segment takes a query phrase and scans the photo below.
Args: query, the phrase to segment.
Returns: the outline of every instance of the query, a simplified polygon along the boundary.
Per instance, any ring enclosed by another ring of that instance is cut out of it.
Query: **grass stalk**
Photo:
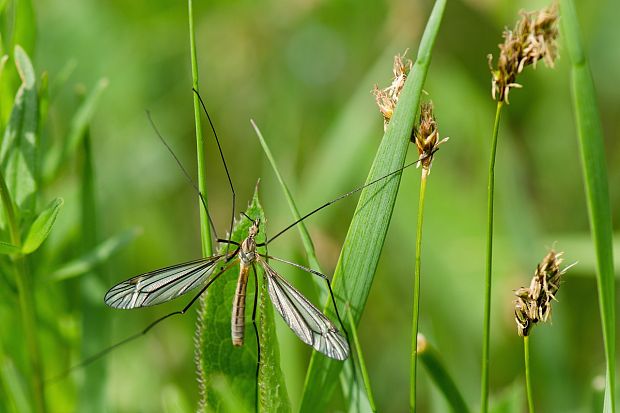
[[[412,343],[410,367],[410,411],[416,411],[416,382],[417,360],[417,338],[419,327],[419,313],[420,291],[421,269],[421,255],[422,233],[426,187],[428,174],[428,169],[424,168],[422,170],[421,181],[419,191],[419,198],[417,224],[416,239],[415,266],[413,300],[412,335]]]
[[[524,350],[524,358],[525,370],[526,388],[527,398],[529,413],[534,413],[534,409],[533,394],[531,377],[530,364],[529,338],[530,336],[523,336]]]
[[[46,409],[43,382],[43,375],[40,351],[36,334],[37,328],[34,299],[32,285],[27,268],[26,258],[20,253],[14,255],[13,260],[16,282],[19,298],[19,303],[26,343],[27,356],[30,367],[30,379],[31,393],[34,401],[35,411],[39,413],[45,413]],[[3,205],[12,244],[21,248],[21,237],[13,202],[10,196],[4,176],[0,171],[0,198]]]
[[[572,91],[575,117],[579,141],[591,233],[596,253],[596,271],[599,303],[606,360],[606,384],[604,412],[616,412],[615,399],[615,367],[616,348],[615,341],[616,332],[615,309],[615,283],[613,255],[613,237],[603,129],[601,123],[593,80],[586,55],[581,44],[580,31],[576,11],[572,0],[560,0],[562,19],[562,26],[571,65]]]
[[[487,225],[486,273],[485,274],[485,294],[484,315],[483,334],[482,357],[481,388],[481,413],[486,413],[488,409],[489,379],[490,330],[492,271],[493,232],[494,214],[494,193],[495,179],[494,175],[500,115],[504,103],[500,100],[497,105],[491,143],[491,147],[488,176]]]
[[[193,92],[193,97],[195,124],[196,141],[198,180],[198,188],[203,197],[205,206],[208,206],[207,197],[206,175],[205,152],[205,140],[202,132],[201,119],[201,107],[198,95]],[[198,92],[199,90],[198,67],[196,53],[195,33],[193,13],[193,0],[188,0],[189,37],[190,41],[190,51],[193,89]],[[202,204],[201,200],[199,200],[200,218],[200,230],[202,246],[202,252],[204,257],[211,256],[213,250],[208,216]]]
[[[366,392],[367,397],[369,406],[372,412],[376,412],[377,410],[375,403],[373,394],[362,351],[360,343],[358,337],[356,328],[355,323],[352,317],[352,313],[348,311],[348,318],[349,326],[353,340],[353,344],[357,357],[362,378]]]

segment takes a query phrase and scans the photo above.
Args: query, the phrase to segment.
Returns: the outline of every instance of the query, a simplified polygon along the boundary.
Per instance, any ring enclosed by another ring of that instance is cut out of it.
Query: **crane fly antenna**
[[[205,104],[199,92],[195,88],[191,88],[198,98],[209,123],[218,147],[219,152],[225,171],[231,191],[232,195],[232,209],[229,232],[229,237],[232,235],[236,205],[236,195],[230,174],[226,163],[221,145],[215,128],[210,116],[208,112]]]
[[[382,180],[398,173],[411,166],[415,165],[424,160],[432,156],[439,148],[435,148],[431,153],[394,171],[373,180],[334,199],[322,205],[303,216],[286,227],[275,235],[270,238],[263,243],[256,245],[259,246],[263,246],[268,244],[302,221],[319,211],[357,192]]]
[[[189,182],[191,186],[195,189],[199,196],[202,205],[205,211],[210,223],[211,230],[215,239],[218,239],[217,233],[212,219],[207,207],[206,201],[204,197],[195,183],[181,162],[156,126],[152,118],[150,111],[147,110],[146,113],[149,121],[153,129],[157,135],[160,140],[174,159],[186,178]]]

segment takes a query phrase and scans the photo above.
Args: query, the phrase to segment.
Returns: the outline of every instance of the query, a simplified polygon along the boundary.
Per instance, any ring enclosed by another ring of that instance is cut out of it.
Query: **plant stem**
[[[530,368],[529,336],[524,336],[524,358],[525,368],[526,388],[529,413],[534,413],[533,395]]]
[[[414,286],[412,332],[412,347],[410,373],[410,409],[413,413],[416,409],[416,381],[417,359],[417,341],[419,318],[420,284],[421,272],[421,256],[422,234],[425,195],[428,171],[425,167],[422,171],[419,193],[418,216],[417,222],[416,243]]]
[[[355,324],[351,311],[347,311],[349,324],[349,327],[351,331],[359,365],[364,385],[366,391],[366,395],[368,399],[368,403],[372,412],[376,412],[377,410],[374,400],[373,394],[371,389],[370,380],[367,372],[363,355],[359,341]]]
[[[33,292],[30,277],[27,270],[26,258],[20,253],[14,256],[13,260],[19,297],[19,302],[24,332],[26,337],[27,349],[31,372],[30,377],[31,392],[34,399],[36,412],[43,413],[46,411],[43,381],[42,365],[38,343],[36,335],[37,327]],[[2,202],[10,234],[12,244],[21,248],[21,236],[17,221],[13,202],[10,196],[3,174],[0,171],[0,198]]]
[[[205,144],[201,124],[201,108],[199,99],[197,94],[193,93],[196,139],[198,178],[198,188],[204,200],[204,207],[199,199],[201,236],[202,246],[202,252],[204,257],[212,255],[212,243],[211,239],[208,215],[204,208],[208,206],[207,197],[205,160],[205,154],[204,150]],[[190,50],[192,74],[192,82],[194,90],[199,91],[198,70],[196,51],[194,23],[193,14],[193,4],[192,0],[188,0],[189,35],[190,41]]]
[[[482,365],[481,384],[481,413],[486,413],[488,409],[489,377],[490,327],[491,294],[492,276],[492,265],[494,200],[494,172],[500,116],[503,102],[498,100],[491,144],[491,149],[488,178],[488,205],[487,228],[487,248],[486,265],[485,288],[485,300],[484,313],[483,336]]]

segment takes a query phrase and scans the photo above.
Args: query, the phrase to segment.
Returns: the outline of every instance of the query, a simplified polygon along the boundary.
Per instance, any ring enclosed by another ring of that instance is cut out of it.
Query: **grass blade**
[[[29,254],[37,250],[40,246],[47,238],[54,224],[64,202],[62,198],[56,198],[39,214],[32,224],[29,229],[22,247],[22,254]]]
[[[359,322],[369,292],[388,228],[400,181],[400,175],[398,174],[382,183],[364,189],[361,194],[355,214],[347,235],[333,279],[333,288],[339,302],[349,302],[351,306],[344,311],[351,311],[355,323]],[[437,0],[430,17],[420,44],[418,55],[411,74],[404,87],[392,120],[382,140],[370,172],[367,182],[400,168],[404,162],[423,85],[430,62],[431,53],[438,31],[446,4],[446,0]],[[301,412],[323,411],[328,403],[342,365],[315,352],[312,356],[306,379]],[[328,306],[329,311],[333,317],[333,309]],[[348,318],[347,314],[341,315],[344,319]]]
[[[605,412],[615,412],[615,337],[616,333],[615,310],[615,284],[613,266],[612,228],[607,173],[603,132],[597,105],[593,81],[585,53],[581,46],[579,25],[575,8],[572,0],[561,0],[562,25],[571,64],[572,87],[574,108],[580,148],[592,239],[595,247],[599,302],[606,358],[606,379]]]
[[[441,359],[437,350],[420,334],[418,337],[418,355],[422,363],[433,381],[449,403],[453,411],[457,413],[469,413],[470,410],[455,382],[449,373]]]

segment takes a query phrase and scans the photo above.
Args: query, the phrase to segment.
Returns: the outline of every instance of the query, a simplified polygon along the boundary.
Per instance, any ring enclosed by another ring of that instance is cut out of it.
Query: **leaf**
[[[35,83],[35,73],[31,63],[26,53],[20,46],[16,46],[14,54],[17,69],[22,82],[16,94],[13,107],[0,149],[0,167],[2,168],[9,191],[15,203],[24,215],[34,213],[35,203],[35,197],[38,185],[38,164],[37,160],[38,140],[37,136],[38,126],[38,101]]]
[[[337,300],[341,303],[349,301],[350,305],[341,315],[344,319],[348,318],[346,311],[352,311],[353,318],[358,324],[370,289],[388,228],[400,181],[400,173],[381,182],[364,189],[361,194],[356,211],[341,252],[332,283]],[[446,4],[446,0],[437,0],[426,27],[413,70],[404,87],[392,120],[382,140],[370,172],[367,182],[385,175],[403,166],[416,113],[419,106],[420,95],[430,62],[431,53]],[[300,412],[325,411],[343,363],[331,360],[315,352],[312,356],[306,379]],[[333,309],[328,305],[328,311],[333,317]]]
[[[29,230],[22,247],[22,254],[29,254],[37,250],[40,246],[47,238],[56,220],[58,214],[64,202],[62,198],[57,198],[50,203],[46,209],[42,211],[32,224]]]
[[[571,0],[561,0],[562,22],[571,66],[572,88],[576,123],[579,141],[591,233],[596,253],[598,294],[606,358],[606,369],[605,412],[615,412],[615,368],[615,338],[616,332],[615,309],[615,284],[612,241],[613,237],[603,130],[599,114],[595,90],[586,55],[581,45],[580,32],[576,11]]]
[[[224,396],[230,392],[220,392],[222,383],[226,383],[241,400],[236,400],[237,405],[241,404],[252,412],[256,405],[256,371],[257,351],[256,340],[250,316],[254,298],[255,278],[251,271],[247,287],[245,335],[245,344],[240,347],[233,347],[231,340],[231,321],[232,303],[239,274],[239,265],[234,265],[209,287],[206,293],[202,295],[197,324],[196,341],[198,355],[197,366],[201,391],[201,411],[226,411],[225,407],[230,405],[231,400]],[[259,293],[257,323],[260,338],[261,366],[259,373],[259,410],[267,412],[284,412],[291,411],[284,381],[279,364],[279,351],[273,317],[273,310],[268,298],[262,270],[257,266],[259,280]],[[242,242],[247,235],[251,222],[244,217],[234,225],[231,241]],[[260,218],[261,223],[265,222],[263,211],[258,199],[257,190],[245,214],[254,219]],[[261,224],[257,239],[258,244],[264,241],[264,224]],[[225,251],[225,245],[219,251]]]
[[[13,254],[18,253],[20,252],[20,248],[12,244],[6,242],[0,241],[0,254]]]
[[[100,79],[99,81],[86,97],[83,101],[71,120],[70,129],[62,147],[55,147],[46,160],[44,174],[45,180],[48,181],[55,177],[64,160],[73,155],[81,143],[94,114],[99,100],[103,92],[107,87],[109,83],[107,79]]]
[[[138,229],[131,229],[109,238],[98,245],[93,249],[80,257],[65,264],[56,270],[50,275],[50,279],[54,281],[60,281],[80,276],[89,272],[99,265],[103,263],[113,255],[136,238],[140,232]]]

